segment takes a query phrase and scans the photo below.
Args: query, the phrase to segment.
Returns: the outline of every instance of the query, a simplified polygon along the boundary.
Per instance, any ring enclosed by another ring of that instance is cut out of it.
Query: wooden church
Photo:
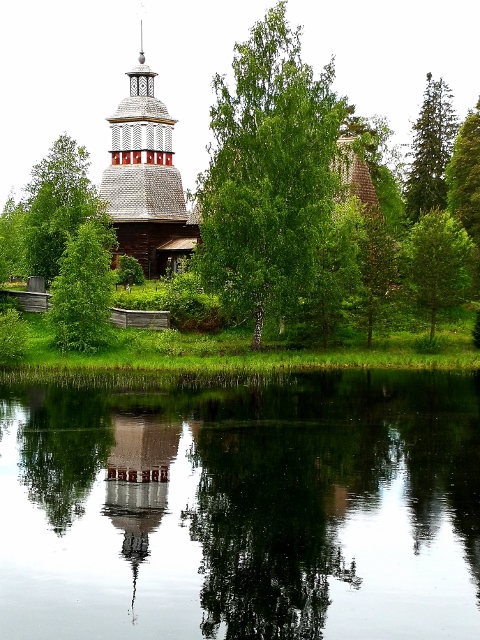
[[[107,119],[112,129],[111,165],[104,171],[100,188],[100,199],[107,203],[107,212],[113,220],[118,242],[117,256],[125,254],[135,257],[140,263],[147,278],[157,278],[169,270],[176,271],[179,259],[191,253],[199,238],[198,226],[187,213],[180,172],[174,165],[174,156],[172,140],[174,126],[177,122],[169,113],[167,107],[154,96],[154,80],[157,75],[145,62],[143,50],[139,57],[139,64],[126,74],[129,79],[129,96],[121,101],[115,113]]]
[[[121,101],[115,113],[107,119],[110,124],[112,134],[110,166],[104,171],[100,188],[100,199],[107,203],[107,213],[112,217],[117,236],[118,248],[113,257],[125,254],[135,257],[140,263],[147,278],[154,279],[170,271],[177,271],[180,259],[189,256],[200,238],[198,223],[187,211],[180,172],[174,165],[173,132],[176,121],[169,113],[166,105],[154,96],[154,80],[157,75],[145,62],[145,56],[141,50],[138,65],[126,74],[129,79],[129,96]],[[340,171],[343,184],[367,206],[379,210],[377,199],[367,166],[352,151],[353,138],[339,138],[339,145],[345,152],[344,156],[347,160],[335,168]]]

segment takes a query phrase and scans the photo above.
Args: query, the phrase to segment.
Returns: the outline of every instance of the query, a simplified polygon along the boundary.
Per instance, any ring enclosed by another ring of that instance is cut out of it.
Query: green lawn
[[[480,351],[473,347],[471,337],[475,313],[473,308],[466,308],[454,314],[438,329],[439,353],[421,353],[425,331],[417,332],[398,330],[385,337],[375,337],[372,349],[365,348],[363,335],[352,331],[334,346],[325,351],[320,348],[302,348],[277,335],[271,330],[267,331],[263,352],[257,353],[250,351],[251,331],[243,328],[225,330],[218,334],[181,333],[171,330],[165,332],[131,329],[115,331],[116,340],[112,346],[95,354],[62,353],[52,345],[53,335],[43,314],[23,314],[30,330],[26,355],[13,367],[28,370],[101,370],[146,371],[203,374],[228,373],[266,373],[284,370],[320,369],[358,367],[368,368],[459,369],[473,370],[480,368]]]

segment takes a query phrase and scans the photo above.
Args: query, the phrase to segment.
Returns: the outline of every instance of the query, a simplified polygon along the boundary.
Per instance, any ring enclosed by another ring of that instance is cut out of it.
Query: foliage
[[[476,244],[480,247],[480,100],[475,110],[469,112],[465,121],[461,127],[453,148],[453,154],[446,170],[446,178],[448,189],[448,207],[450,212],[458,217]]]
[[[0,293],[0,313],[6,313],[9,309],[13,309],[19,311],[21,310],[20,306],[17,299],[13,296],[5,295],[7,294]]]
[[[442,337],[434,336],[432,339],[429,334],[415,339],[414,344],[414,348],[417,353],[426,354],[436,354],[440,353],[445,350],[446,346],[446,340]]]
[[[371,347],[373,329],[387,301],[387,295],[391,291],[397,277],[395,247],[393,238],[389,235],[386,220],[378,210],[370,207],[364,207],[362,213],[362,232],[359,236],[359,240],[361,271],[363,290],[360,303],[367,331],[367,346]]]
[[[451,156],[454,140],[458,130],[458,120],[452,105],[452,93],[448,86],[441,77],[439,81],[432,80],[432,73],[427,73],[427,86],[424,93],[424,98],[418,119],[413,126],[413,139],[411,155],[413,159],[408,171],[408,175],[405,187],[406,213],[411,221],[416,222],[422,213],[426,213],[436,208],[444,210],[447,204],[447,188],[445,180],[445,169]]]
[[[124,255],[118,257],[118,268],[116,271],[116,280],[118,284],[132,283],[138,285],[144,284],[145,278],[142,267],[136,258],[132,256]]]
[[[10,361],[18,359],[25,354],[27,347],[27,342],[28,332],[27,325],[20,319],[20,315],[18,311],[8,307],[5,312],[0,312],[0,363],[4,364]]]
[[[7,263],[3,255],[3,251],[0,249],[0,284],[3,284],[8,278],[9,271]],[[2,236],[0,234],[0,248],[4,243],[4,241]]]
[[[432,356],[416,354],[413,347],[414,339],[425,333],[425,323],[420,323],[420,314],[405,314],[401,317],[389,316],[388,338],[377,333],[374,349],[366,349],[364,335],[342,325],[335,336],[343,342],[330,346],[328,351],[306,348],[301,351],[290,350],[286,339],[279,339],[278,333],[265,338],[265,348],[260,354],[249,349],[251,330],[242,326],[233,327],[213,335],[176,333],[176,350],[182,354],[178,357],[161,355],[154,347],[158,332],[141,329],[116,330],[116,342],[94,354],[63,352],[52,348],[54,333],[44,314],[25,314],[24,321],[28,327],[28,350],[22,365],[0,371],[0,380],[42,383],[48,378],[64,385],[69,379],[79,383],[88,378],[95,385],[109,379],[116,388],[127,383],[154,386],[162,374],[172,380],[175,387],[180,381],[194,381],[211,374],[222,383],[229,376],[266,374],[291,371],[358,368],[365,369],[451,369],[478,370],[478,350],[472,345],[472,331],[475,320],[475,311],[469,303],[451,310],[446,310],[438,319],[436,334],[448,336],[448,344],[444,353]]]
[[[480,311],[477,311],[475,324],[472,334],[473,332],[473,342],[474,346],[478,349],[480,349]]]
[[[386,230],[393,238],[400,238],[404,235],[405,229],[405,207],[401,191],[400,184],[391,170],[386,165],[379,165],[372,179],[379,202],[380,209],[385,219],[386,226]]]
[[[434,339],[437,312],[445,308],[451,307],[465,300],[471,284],[471,264],[473,252],[473,244],[468,235],[456,219],[452,218],[448,212],[433,210],[421,218],[411,229],[403,247],[408,292],[420,307],[428,310],[430,317],[430,339]]]
[[[248,42],[235,45],[233,65],[235,89],[231,92],[224,77],[217,74],[213,81],[217,102],[211,109],[211,127],[217,145],[212,149],[209,169],[200,177],[197,196],[203,219],[201,226],[202,243],[196,250],[195,264],[206,290],[218,293],[224,306],[240,319],[255,319],[252,348],[260,349],[265,316],[282,315],[290,308],[297,305],[299,293],[312,281],[323,221],[331,215],[334,178],[329,166],[336,151],[336,141],[343,108],[330,90],[334,66],[328,65],[319,79],[314,79],[312,69],[301,61],[300,28],[292,31],[285,18],[286,4],[280,2],[252,27]]]
[[[104,207],[97,198],[95,190],[88,179],[89,155],[85,148],[79,145],[66,134],[62,134],[55,142],[45,158],[32,169],[32,181],[26,186],[27,198],[25,205],[25,249],[27,274],[43,276],[48,284],[59,274],[60,259],[68,240],[74,236],[80,225],[88,219],[100,217],[104,214]]]
[[[355,116],[355,105],[347,105],[347,116],[339,129],[343,137],[354,137],[353,148],[356,154],[366,163],[379,201],[380,209],[387,222],[388,231],[395,237],[401,236],[404,230],[405,216],[405,210],[401,190],[403,179],[404,167],[402,155],[398,146],[390,146],[389,141],[394,134],[386,118],[377,115],[370,118]]]
[[[345,202],[336,204],[334,214],[329,224],[324,224],[319,235],[316,258],[315,276],[312,288],[308,296],[304,298],[301,319],[304,319],[326,349],[340,322],[346,317],[348,304],[360,287],[360,274],[358,258],[358,229],[361,222],[356,199],[352,198]]]
[[[108,343],[111,337],[109,304],[110,302],[113,273],[110,269],[111,253],[105,248],[108,232],[97,220],[89,220],[80,225],[76,236],[67,241],[66,249],[60,260],[60,274],[55,279],[52,285],[52,308],[49,313],[50,319],[55,331],[55,343],[63,350],[73,350],[91,352]]]
[[[4,207],[2,215],[0,217],[0,283],[4,282],[11,276],[25,276],[23,231],[24,211],[22,204],[16,204],[12,195],[10,195]]]
[[[155,284],[155,288],[147,287],[133,287],[130,292],[124,291],[116,291],[112,297],[112,306],[125,309],[161,311],[169,311],[172,327],[182,331],[204,331],[208,332],[217,331],[226,324],[226,315],[221,306],[218,296],[205,293],[201,287],[198,275],[189,271],[162,280]]]

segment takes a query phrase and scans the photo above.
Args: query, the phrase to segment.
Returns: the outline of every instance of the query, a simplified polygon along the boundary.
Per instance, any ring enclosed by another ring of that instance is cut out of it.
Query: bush
[[[204,293],[195,274],[190,272],[186,272],[161,281],[157,286],[157,290],[149,289],[133,289],[129,292],[125,291],[118,291],[113,294],[112,306],[124,309],[145,310],[158,311],[162,310],[170,312],[172,327],[182,331],[217,332],[226,325],[226,319],[217,296]]]
[[[18,311],[20,310],[18,302],[16,298],[14,297],[3,294],[0,294],[0,313],[6,313],[9,309],[13,309]]]
[[[132,256],[124,255],[119,257],[118,264],[119,262],[119,267],[116,271],[116,280],[117,284],[132,284],[141,285],[145,283],[145,278],[143,270],[137,259]]]
[[[429,334],[416,339],[414,342],[414,348],[417,353],[422,354],[429,354],[431,355],[440,353],[447,347],[447,342],[445,338],[439,337],[434,337],[430,340]]]
[[[26,349],[28,331],[26,326],[20,318],[19,312],[14,309],[10,308],[0,314],[0,363],[7,363],[12,360],[20,358],[25,353]]]

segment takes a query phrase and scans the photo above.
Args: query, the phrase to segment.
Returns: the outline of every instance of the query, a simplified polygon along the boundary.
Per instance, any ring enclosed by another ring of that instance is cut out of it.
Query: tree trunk
[[[255,314],[255,325],[253,337],[251,345],[251,349],[257,351],[261,349],[262,340],[262,336],[264,321],[264,310],[263,303],[257,303]]]

